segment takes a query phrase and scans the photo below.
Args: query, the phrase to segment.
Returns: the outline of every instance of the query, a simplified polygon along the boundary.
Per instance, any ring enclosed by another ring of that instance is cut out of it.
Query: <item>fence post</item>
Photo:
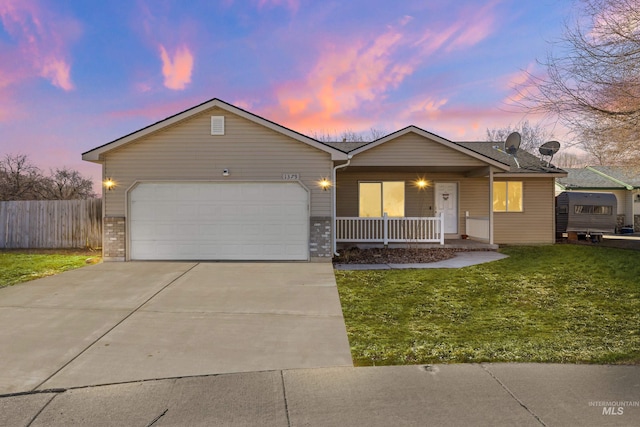
[[[386,212],[384,212],[383,215],[383,243],[386,247],[388,244],[388,216]]]
[[[444,237],[445,233],[444,232],[444,212],[441,212],[440,215],[440,244],[443,245],[445,240]]]

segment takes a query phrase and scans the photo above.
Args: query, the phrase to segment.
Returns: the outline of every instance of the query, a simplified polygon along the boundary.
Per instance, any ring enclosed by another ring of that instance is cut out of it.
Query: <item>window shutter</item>
[[[224,116],[211,116],[211,135],[223,135],[225,134],[224,123]]]

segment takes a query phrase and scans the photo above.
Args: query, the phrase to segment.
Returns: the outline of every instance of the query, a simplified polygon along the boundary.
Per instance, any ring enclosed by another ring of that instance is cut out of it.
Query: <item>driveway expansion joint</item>
[[[40,409],[31,419],[27,424],[27,427],[31,426],[37,419],[42,413],[51,403],[60,393],[56,393],[51,396],[51,397]]]
[[[167,288],[189,272],[199,264],[196,264],[191,267],[177,276],[152,295],[114,325],[88,345],[81,351],[65,363],[58,369],[34,387],[32,390],[33,392],[46,383],[59,373],[91,348],[98,342],[128,319],[150,301]]]
[[[536,414],[520,399],[492,372],[489,369],[484,363],[480,363],[481,368],[491,376],[518,404],[522,407],[543,426],[547,426],[537,414]]]

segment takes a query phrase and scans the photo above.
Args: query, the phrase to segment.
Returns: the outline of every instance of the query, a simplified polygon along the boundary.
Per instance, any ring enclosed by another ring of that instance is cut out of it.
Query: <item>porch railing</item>
[[[352,217],[336,217],[336,242],[373,243],[405,243],[409,242],[424,243],[437,243],[444,244],[444,216],[432,217],[388,217],[385,213],[383,217],[368,218]]]
[[[489,217],[470,216],[468,210],[465,214],[466,227],[465,227],[467,235],[472,238],[489,241],[490,237]]]

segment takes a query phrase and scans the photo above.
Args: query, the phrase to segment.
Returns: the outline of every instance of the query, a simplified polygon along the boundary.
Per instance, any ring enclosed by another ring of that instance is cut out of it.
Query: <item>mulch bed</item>
[[[340,256],[333,258],[333,262],[337,264],[389,264],[428,263],[446,260],[455,257],[456,253],[468,251],[468,249],[448,248],[427,249],[409,248],[377,248],[367,249],[352,248],[340,251]]]

